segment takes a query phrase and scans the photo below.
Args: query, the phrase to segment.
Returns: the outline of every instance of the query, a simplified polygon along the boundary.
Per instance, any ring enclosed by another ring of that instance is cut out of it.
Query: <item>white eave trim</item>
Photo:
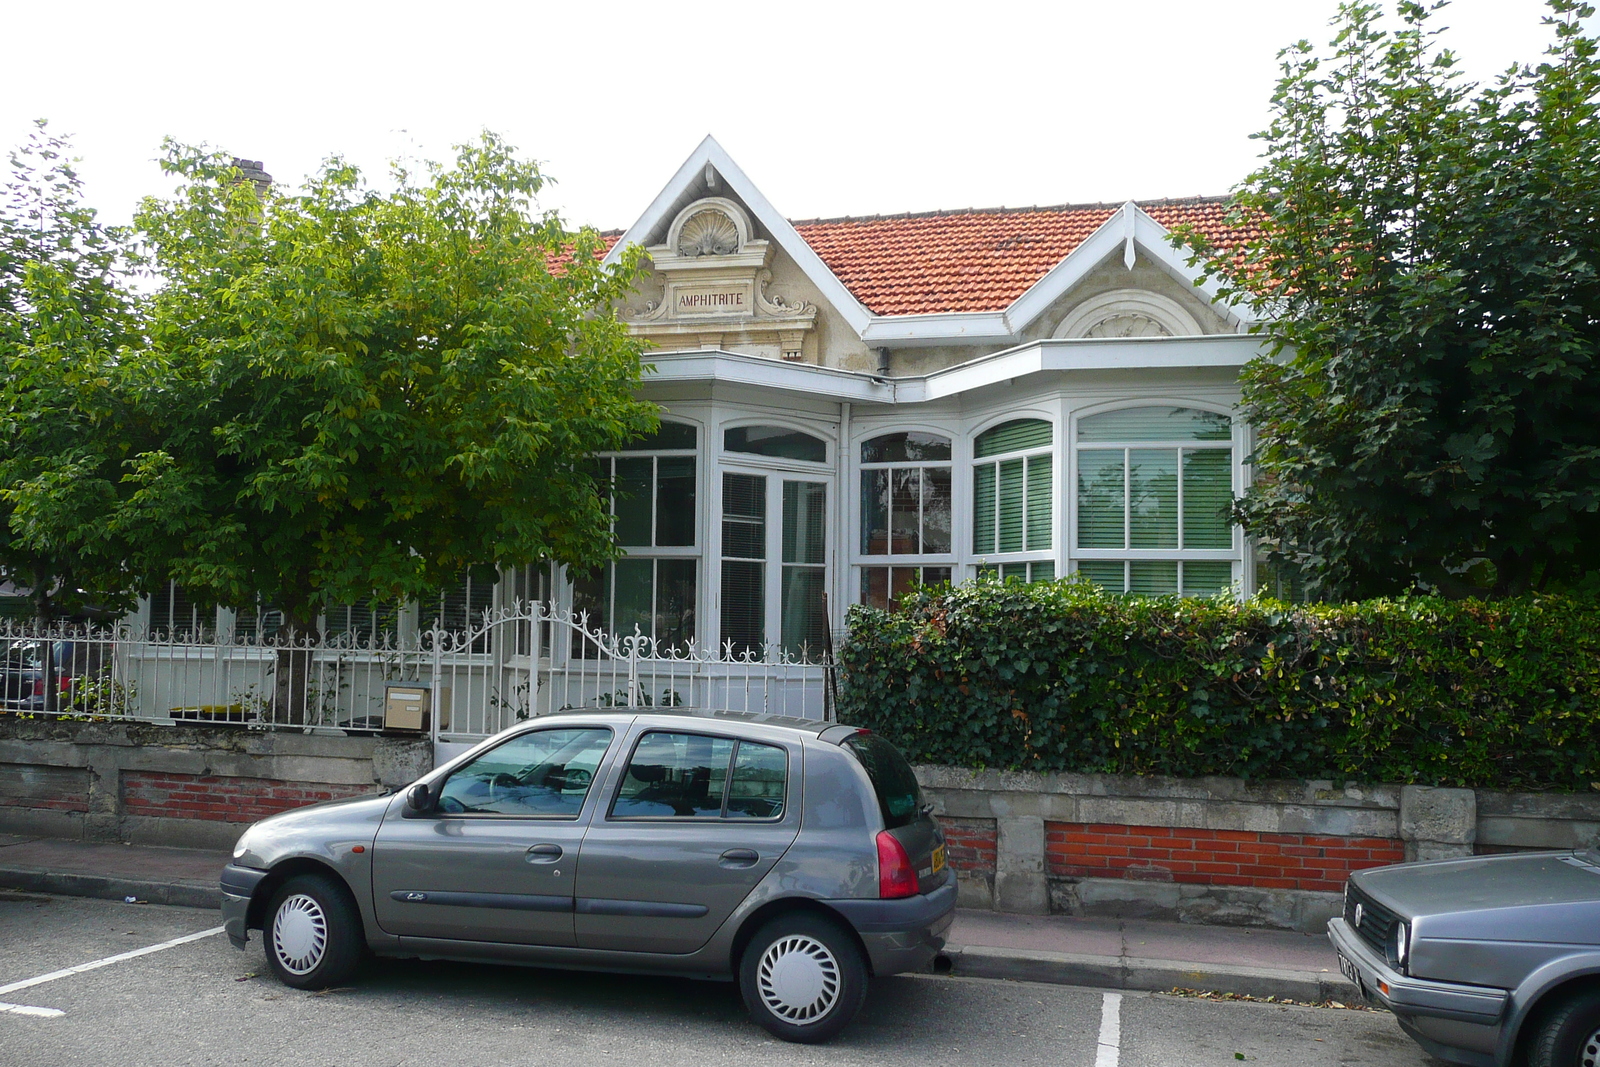
[[[708,135],[683,164],[642,215],[616,243],[603,262],[614,263],[628,244],[645,244],[650,233],[668,219],[679,197],[700,175],[708,163],[772,236],[777,243],[796,263],[829,303],[859,335],[863,335],[874,316],[838,279],[783,215],[777,211],[713,137]]]
[[[867,374],[717,350],[689,351],[647,353],[643,361],[648,366],[643,379],[646,384],[661,382],[710,382],[757,386],[768,389],[823,396],[841,401],[883,403],[894,403],[895,389],[892,381]]]
[[[1010,343],[1017,339],[1004,312],[974,313],[953,312],[915,315],[887,316],[874,316],[860,336],[867,344],[961,343]]]
[[[1269,350],[1268,342],[1257,336],[1224,334],[1187,338],[1053,339],[1035,341],[924,376],[885,379],[873,375],[722,351],[706,350],[650,353],[644,382],[717,382],[819,396],[841,401],[872,403],[916,403],[941,399],[1037,373],[1071,371],[1221,368],[1236,370]]]
[[[1218,367],[1237,370],[1250,360],[1268,351],[1267,342],[1257,336],[1227,334],[1185,338],[1053,339],[1035,341],[921,377],[894,379],[897,402],[916,402],[937,400],[1035,373],[1062,371],[1173,369]]]

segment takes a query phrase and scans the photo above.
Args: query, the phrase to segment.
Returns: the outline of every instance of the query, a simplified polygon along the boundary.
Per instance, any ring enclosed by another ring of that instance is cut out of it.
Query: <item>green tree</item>
[[[65,141],[51,134],[41,120],[29,140],[10,154],[10,172],[0,202],[0,467],[0,578],[30,590],[40,625],[86,610],[129,607],[136,575],[126,566],[128,551],[107,521],[125,495],[121,464],[140,446],[136,418],[114,387],[126,355],[139,344],[138,304],[127,285],[124,232],[104,226],[82,200],[82,186]]]
[[[1265,319],[1272,354],[1249,365],[1243,376],[1244,408],[1258,435],[1255,485],[1239,508],[1242,521],[1324,596],[1362,597],[1424,586],[1451,595],[1500,595],[1583,586],[1600,570],[1600,73],[1595,42],[1582,28],[1594,9],[1578,0],[1550,0],[1553,42],[1543,63],[1515,66],[1486,87],[1464,81],[1432,21],[1443,4],[1400,2],[1392,25],[1372,2],[1342,4],[1328,56],[1304,42],[1285,50],[1261,165],[1236,192],[1242,243],[1205,250],[1209,271]]]
[[[137,456],[129,476],[135,488],[116,525],[139,550],[138,570],[171,577],[196,595],[234,606],[273,605],[297,633],[310,633],[322,608],[371,596],[393,599],[433,593],[470,566],[543,560],[589,568],[617,554],[587,457],[655,427],[656,408],[634,398],[642,348],[612,311],[636,278],[637,251],[604,268],[602,238],[592,230],[568,231],[554,214],[535,215],[532,200],[547,179],[487,132],[448,164],[393,172],[393,192],[374,191],[347,163],[333,158],[296,194],[253,184],[226,158],[169,143],[163,166],[181,180],[173,198],[145,202],[134,223],[159,286],[151,296],[150,355],[130,388],[158,429],[160,446]]]

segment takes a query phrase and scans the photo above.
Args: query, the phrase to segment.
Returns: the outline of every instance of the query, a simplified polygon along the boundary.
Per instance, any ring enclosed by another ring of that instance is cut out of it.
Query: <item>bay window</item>
[[[949,582],[952,572],[952,443],[949,437],[931,433],[911,431],[880,435],[861,444],[859,554],[864,558],[886,557],[883,563],[864,563],[860,569],[860,602],[874,607],[892,608],[913,585]]]
[[[1055,578],[1053,548],[1053,428],[1050,422],[1034,417],[1008,421],[979,434],[974,443],[973,496],[973,554],[982,560],[977,572],[1036,581]]]
[[[1233,427],[1228,415],[1182,407],[1152,406],[1125,408],[1084,417],[1077,423],[1077,517],[1074,550],[1077,571],[1110,591],[1144,595],[1214,595],[1232,586],[1237,552],[1231,514],[1233,495]]]
[[[663,421],[658,431],[629,445],[623,452],[597,458],[597,477],[608,486],[614,533],[628,555],[574,583],[574,610],[588,613],[588,625],[627,638],[637,632],[656,641],[662,651],[688,648],[695,641],[698,570],[696,495],[697,474],[696,429],[692,425]],[[575,637],[574,656],[594,646]]]

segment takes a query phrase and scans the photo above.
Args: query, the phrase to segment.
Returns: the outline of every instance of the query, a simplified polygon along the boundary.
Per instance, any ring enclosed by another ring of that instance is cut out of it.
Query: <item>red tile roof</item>
[[[547,270],[552,274],[557,275],[563,274],[567,265],[572,261],[573,253],[570,247],[559,253],[547,256],[546,261]],[[622,235],[621,229],[601,232],[602,248],[599,253],[602,257],[610,252]]]
[[[1096,204],[1038,208],[973,210],[794,222],[795,229],[855,297],[876,314],[895,315],[946,312],[988,312],[1004,310],[1112,216],[1120,205]],[[1222,223],[1228,207],[1224,198],[1195,198],[1147,202],[1138,206],[1169,230],[1186,222],[1225,248],[1246,236]]]

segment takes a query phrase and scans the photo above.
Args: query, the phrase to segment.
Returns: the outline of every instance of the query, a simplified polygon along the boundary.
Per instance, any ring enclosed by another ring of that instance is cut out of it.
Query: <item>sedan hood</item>
[[[1600,868],[1587,853],[1555,852],[1481,857],[1395,866],[1359,872],[1352,876],[1352,883],[1414,924],[1419,936],[1489,940],[1583,942],[1595,940],[1578,936],[1584,927],[1600,933]]]

